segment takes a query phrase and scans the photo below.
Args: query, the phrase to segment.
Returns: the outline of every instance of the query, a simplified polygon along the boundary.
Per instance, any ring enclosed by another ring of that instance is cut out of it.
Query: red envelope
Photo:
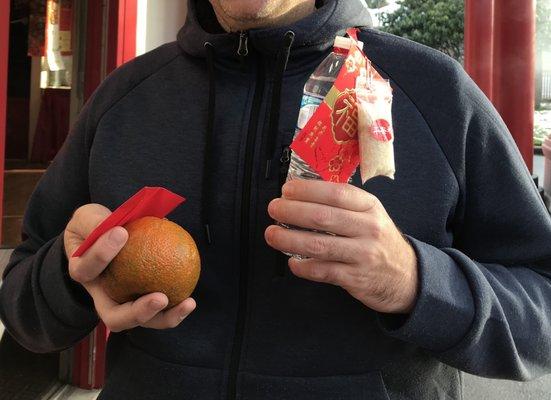
[[[144,187],[119,207],[92,232],[72,255],[74,257],[78,257],[85,253],[96,241],[98,238],[111,229],[117,226],[122,226],[130,222],[145,216],[151,216],[163,218],[178,206],[183,203],[186,199],[162,187]]]

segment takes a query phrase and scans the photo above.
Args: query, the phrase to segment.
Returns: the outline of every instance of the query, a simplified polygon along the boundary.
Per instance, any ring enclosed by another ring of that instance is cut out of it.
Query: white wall
[[[136,53],[139,55],[151,50],[165,43],[176,40],[176,36],[178,31],[184,23],[186,14],[187,4],[187,0],[138,0],[138,11]]]

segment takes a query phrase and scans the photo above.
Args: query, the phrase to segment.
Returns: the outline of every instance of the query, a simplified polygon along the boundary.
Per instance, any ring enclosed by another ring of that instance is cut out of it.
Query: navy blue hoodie
[[[14,251],[0,290],[0,314],[8,331],[24,346],[39,353],[69,348],[99,323],[89,295],[68,277],[62,232],[75,208],[92,201],[114,209],[143,186],[163,186],[189,199],[168,217],[188,229],[198,242],[203,262],[202,275],[194,295],[199,307],[178,328],[161,331],[138,328],[109,336],[108,375],[101,399],[277,399],[324,400],[461,398],[460,370],[482,376],[526,380],[551,371],[551,220],[503,121],[458,63],[437,51],[369,28],[370,18],[358,0],[324,0],[311,16],[287,27],[253,30],[240,34],[213,33],[211,8],[191,0],[187,20],[176,42],[167,44],[121,67],[108,77],[85,107],[64,146],[34,191],[24,219],[25,241]],[[278,196],[287,166],[283,155],[292,139],[304,83],[331,48],[334,37],[352,26],[363,27],[360,36],[370,60],[393,83],[396,166],[396,179],[375,178],[362,187],[379,198],[398,227],[409,236],[419,260],[419,298],[409,316],[382,315],[372,311],[338,287],[302,280],[289,273],[285,258],[266,244],[262,234],[272,222],[267,214],[267,202]],[[210,244],[204,228],[209,226]]]

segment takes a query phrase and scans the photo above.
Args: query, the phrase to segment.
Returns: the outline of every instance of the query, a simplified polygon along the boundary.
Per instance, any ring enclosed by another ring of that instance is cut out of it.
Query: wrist
[[[403,256],[400,264],[402,272],[402,280],[397,284],[399,294],[395,312],[401,314],[409,314],[413,309],[417,300],[419,289],[418,266],[418,262],[417,257],[412,245],[409,242],[405,236],[404,239],[404,250],[402,253]]]

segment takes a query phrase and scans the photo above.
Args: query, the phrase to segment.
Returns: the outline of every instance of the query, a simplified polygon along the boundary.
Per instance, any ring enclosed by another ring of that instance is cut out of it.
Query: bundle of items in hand
[[[314,72],[306,84],[294,140],[290,147],[293,151],[287,180],[299,178],[306,179],[322,179],[333,182],[348,182],[359,166],[363,184],[374,176],[383,175],[393,179],[395,170],[393,144],[394,139],[391,110],[392,106],[392,90],[389,83],[374,68],[362,50],[363,43],[356,41],[356,31],[352,29],[348,31],[350,38],[336,37],[333,51]]]
[[[347,31],[349,37],[336,37],[333,51],[318,67],[311,76],[305,86],[294,140],[290,147],[293,151],[286,181],[297,179],[321,179],[332,182],[341,183],[349,182],[359,166],[362,184],[376,176],[382,175],[394,179],[395,168],[393,143],[394,137],[392,122],[392,90],[389,82],[374,69],[370,61],[362,51],[363,43],[357,40],[357,30],[351,29]],[[303,258],[299,255],[291,255],[297,258]],[[297,228],[282,224],[288,228]]]

